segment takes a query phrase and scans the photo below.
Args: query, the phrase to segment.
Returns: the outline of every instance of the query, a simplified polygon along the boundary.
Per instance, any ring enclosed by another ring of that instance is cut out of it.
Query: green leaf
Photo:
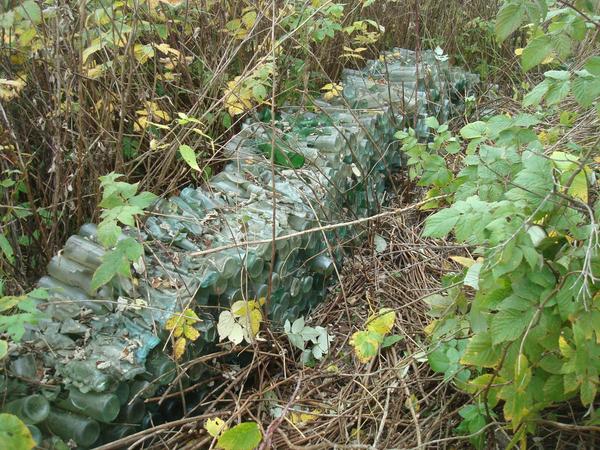
[[[376,356],[383,341],[384,337],[383,335],[372,331],[358,331],[351,336],[350,345],[354,347],[356,354],[360,362],[364,363],[368,362]]]
[[[91,283],[91,289],[95,291],[102,286],[110,282],[115,276],[120,275],[127,277],[131,277],[130,262],[138,259],[141,254],[132,243],[127,241],[131,240],[140,246],[132,237],[119,242],[114,250],[108,252],[104,255],[102,263],[96,270],[93,275]],[[135,256],[140,255],[135,258],[129,259],[128,256]]]
[[[404,338],[403,336],[399,335],[389,335],[391,336],[386,336],[383,340],[381,347],[383,349],[391,346],[403,340]]]
[[[33,24],[37,24],[41,22],[42,15],[42,11],[39,5],[33,0],[26,0],[19,6],[15,10],[20,16],[24,19],[30,20]]]
[[[540,104],[540,103],[548,91],[551,85],[550,80],[545,80],[536,86],[527,94],[525,96],[523,100],[523,106],[526,107]]]
[[[129,203],[133,206],[137,207],[144,210],[154,203],[158,197],[154,194],[150,192],[144,191],[134,196],[129,199]]]
[[[572,85],[572,92],[575,99],[582,107],[589,107],[600,95],[600,76],[593,77],[580,75],[575,78]]]
[[[501,353],[499,348],[495,347],[492,343],[492,339],[489,333],[485,332],[481,332],[470,338],[465,352],[460,360],[461,364],[485,367],[494,367],[500,361]]]
[[[252,87],[252,92],[254,96],[257,100],[262,101],[267,97],[267,91],[264,85],[261,84],[257,84]]]
[[[507,3],[501,8],[497,16],[495,26],[495,32],[499,42],[502,42],[511,34],[518,29],[524,19],[525,11],[521,3]]]
[[[527,71],[536,66],[546,59],[553,51],[553,47],[551,39],[546,35],[542,35],[530,41],[527,46],[523,51],[522,58],[522,64],[523,70]]]
[[[600,56],[594,56],[589,58],[586,62],[584,66],[584,69],[588,71],[591,74],[595,76],[600,77]]]
[[[571,84],[570,80],[563,81],[561,80],[554,80],[551,84],[545,96],[546,103],[550,106],[558,103],[567,97],[571,89]]]
[[[505,309],[498,312],[491,317],[490,330],[493,345],[508,341],[512,341],[520,337],[525,330],[529,323],[533,314],[533,310],[523,311],[516,309]]]
[[[588,406],[594,401],[596,397],[598,380],[598,376],[586,376],[583,380],[581,384],[580,391],[580,395],[581,401],[584,406]]]
[[[0,340],[0,360],[1,360],[7,355],[8,349],[8,345],[7,341],[3,340]]]
[[[446,346],[440,346],[433,351],[428,354],[428,362],[432,370],[437,373],[445,373],[450,366],[450,362],[446,353]]]
[[[440,126],[439,122],[436,117],[432,116],[428,117],[427,117],[425,121],[425,125],[430,128],[437,130]]]
[[[480,121],[476,121],[468,124],[461,129],[460,132],[461,136],[465,139],[474,139],[484,137],[487,130],[487,126],[485,122]]]
[[[460,212],[452,208],[446,208],[430,216],[426,220],[425,227],[423,233],[424,236],[429,237],[435,237],[439,238],[444,237],[452,230],[458,221],[461,215]]]
[[[0,249],[8,261],[9,263],[14,264],[15,262],[14,253],[12,247],[10,243],[4,234],[0,233]]]
[[[18,417],[11,414],[1,413],[0,416],[0,441],[2,444],[3,448],[14,450],[32,450],[36,445],[31,433],[27,427]]]
[[[469,267],[466,273],[463,283],[466,286],[472,287],[473,289],[478,290],[479,288],[479,279],[481,270],[483,266],[483,262],[477,262]]]
[[[122,231],[115,220],[104,220],[98,225],[97,232],[97,237],[100,243],[106,248],[110,248],[115,246]]]
[[[256,422],[244,422],[222,433],[217,442],[218,447],[224,450],[253,450],[259,445],[262,439],[262,434]]]
[[[570,79],[570,72],[565,70],[551,70],[544,73],[544,77],[552,79],[565,81]]]
[[[120,241],[119,241],[115,250],[122,253],[129,261],[134,262],[138,260],[142,256],[143,252],[143,248],[141,244],[132,237],[129,237]]]
[[[183,160],[193,169],[200,172],[200,168],[196,159],[196,155],[193,149],[189,146],[184,144],[179,147],[179,152]]]

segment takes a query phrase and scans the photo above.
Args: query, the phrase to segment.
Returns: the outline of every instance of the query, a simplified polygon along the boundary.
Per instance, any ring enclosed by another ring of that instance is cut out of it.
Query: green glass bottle
[[[146,410],[144,399],[138,398],[129,401],[124,405],[122,407],[120,411],[116,421],[121,423],[135,425],[140,423],[145,414]]]
[[[100,426],[95,420],[78,414],[68,412],[58,408],[52,407],[49,415],[45,422],[50,432],[58,436],[66,441],[72,440],[79,445],[83,447],[90,447],[97,441],[100,434]]]
[[[77,412],[90,417],[104,423],[110,423],[116,418],[119,413],[120,407],[120,402],[118,396],[112,393],[83,393],[77,389],[70,389],[68,400]]]
[[[157,383],[161,385],[169,384],[176,377],[176,367],[173,361],[165,355],[157,352],[148,360],[146,367],[148,374],[148,380],[153,383]]]
[[[50,411],[50,407],[49,403],[45,397],[39,394],[36,394],[14,400],[6,404],[5,411],[20,417],[23,421],[29,424],[36,424],[46,420]]]

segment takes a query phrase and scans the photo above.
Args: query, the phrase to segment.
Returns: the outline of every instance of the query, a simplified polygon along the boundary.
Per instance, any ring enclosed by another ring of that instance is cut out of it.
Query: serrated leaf
[[[222,433],[217,442],[218,447],[224,450],[253,450],[259,445],[262,439],[262,434],[256,422],[244,422]]]
[[[460,218],[460,212],[452,208],[446,208],[430,216],[426,220],[423,235],[427,237],[434,237],[441,238],[447,236],[452,230]]]
[[[524,96],[523,102],[523,106],[526,107],[540,104],[540,103],[548,91],[551,84],[549,80],[545,80],[534,87],[529,93]]]
[[[493,368],[500,360],[501,354],[500,349],[494,346],[490,334],[485,332],[481,332],[470,338],[465,351],[460,361],[461,364],[466,365],[470,365]]]
[[[134,196],[129,199],[129,203],[133,206],[135,206],[143,210],[147,208],[155,202],[158,197],[154,194],[150,192],[144,191]]]
[[[197,171],[201,171],[197,161],[195,151],[189,146],[184,144],[179,147],[179,152],[183,160],[193,169]]]
[[[374,332],[384,336],[389,333],[392,329],[394,325],[396,317],[395,311],[389,308],[382,308],[377,314],[368,319],[366,326],[367,331]]]
[[[524,17],[525,11],[521,3],[508,3],[503,6],[498,13],[495,25],[495,31],[498,41],[502,42],[515,31],[518,29],[522,22]]]
[[[370,331],[360,331],[353,334],[350,341],[350,345],[354,347],[355,352],[360,362],[364,363],[368,362],[376,356],[383,341],[383,335]]]
[[[476,121],[468,124],[461,129],[460,132],[461,136],[465,139],[476,139],[485,136],[487,130],[487,126],[485,122],[480,121]]]
[[[588,107],[592,105],[593,102],[597,100],[600,95],[600,76],[591,77],[579,76],[575,78],[572,84],[572,92],[574,97],[579,104],[584,107]]]
[[[173,330],[179,326],[182,320],[181,316],[178,314],[171,316],[165,323],[164,329],[168,331],[169,331]]]
[[[547,35],[543,35],[537,37],[530,41],[524,49],[521,57],[523,70],[527,71],[543,62],[553,51],[553,47],[551,39]]]
[[[481,270],[483,266],[483,262],[477,262],[469,267],[466,273],[464,278],[463,283],[466,286],[472,287],[473,289],[478,290],[479,288],[479,279]]]
[[[493,345],[508,341],[512,341],[520,337],[525,330],[529,323],[533,314],[533,311],[523,311],[516,309],[505,309],[498,312],[491,317],[490,330]]]
[[[429,365],[434,372],[440,373],[444,373],[448,370],[450,366],[450,362],[448,358],[444,347],[438,347],[427,355]]]

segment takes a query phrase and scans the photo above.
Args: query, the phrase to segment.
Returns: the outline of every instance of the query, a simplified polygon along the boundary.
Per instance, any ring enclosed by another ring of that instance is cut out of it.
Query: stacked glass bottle
[[[343,95],[330,100],[316,99],[309,111],[285,107],[273,122],[249,122],[224,148],[231,162],[202,188],[186,187],[178,196],[160,200],[145,220],[145,229],[125,231],[143,241],[146,252],[143,267],[135,267],[135,280],[119,279],[97,291],[91,290],[91,277],[105,253],[96,240],[96,227],[89,223],[67,241],[64,250],[49,263],[48,274],[37,283],[51,294],[49,301],[39,305],[49,317],[27,331],[21,347],[11,353],[6,375],[0,375],[0,386],[8,399],[3,408],[22,417],[38,440],[55,435],[84,449],[181,414],[181,400],[170,398],[159,408],[147,398],[159,396],[174,379],[184,387],[196,386],[211,367],[193,362],[197,356],[211,352],[218,339],[216,324],[219,312],[237,300],[262,298],[272,291],[267,313],[275,326],[304,315],[323,299],[336,266],[343,262],[344,249],[360,236],[351,228],[305,231],[376,212],[385,201],[387,179],[402,166],[402,156],[392,134],[416,120],[419,137],[428,138],[423,118],[434,114],[444,120],[457,109],[477,78],[445,63],[433,52],[425,52],[418,57],[409,50],[395,49],[360,70],[345,70],[342,77]],[[197,326],[201,338],[189,345],[178,367],[164,350],[169,333],[163,330],[166,319],[187,308],[193,308],[202,320]],[[189,390],[196,404],[208,390],[207,384]],[[273,231],[278,239],[272,244]]]

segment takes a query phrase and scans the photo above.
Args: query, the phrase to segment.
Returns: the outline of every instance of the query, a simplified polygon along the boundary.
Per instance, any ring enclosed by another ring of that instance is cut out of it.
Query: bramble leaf
[[[244,422],[222,433],[217,442],[218,447],[224,450],[253,450],[259,445],[262,439],[262,434],[256,422]]]

